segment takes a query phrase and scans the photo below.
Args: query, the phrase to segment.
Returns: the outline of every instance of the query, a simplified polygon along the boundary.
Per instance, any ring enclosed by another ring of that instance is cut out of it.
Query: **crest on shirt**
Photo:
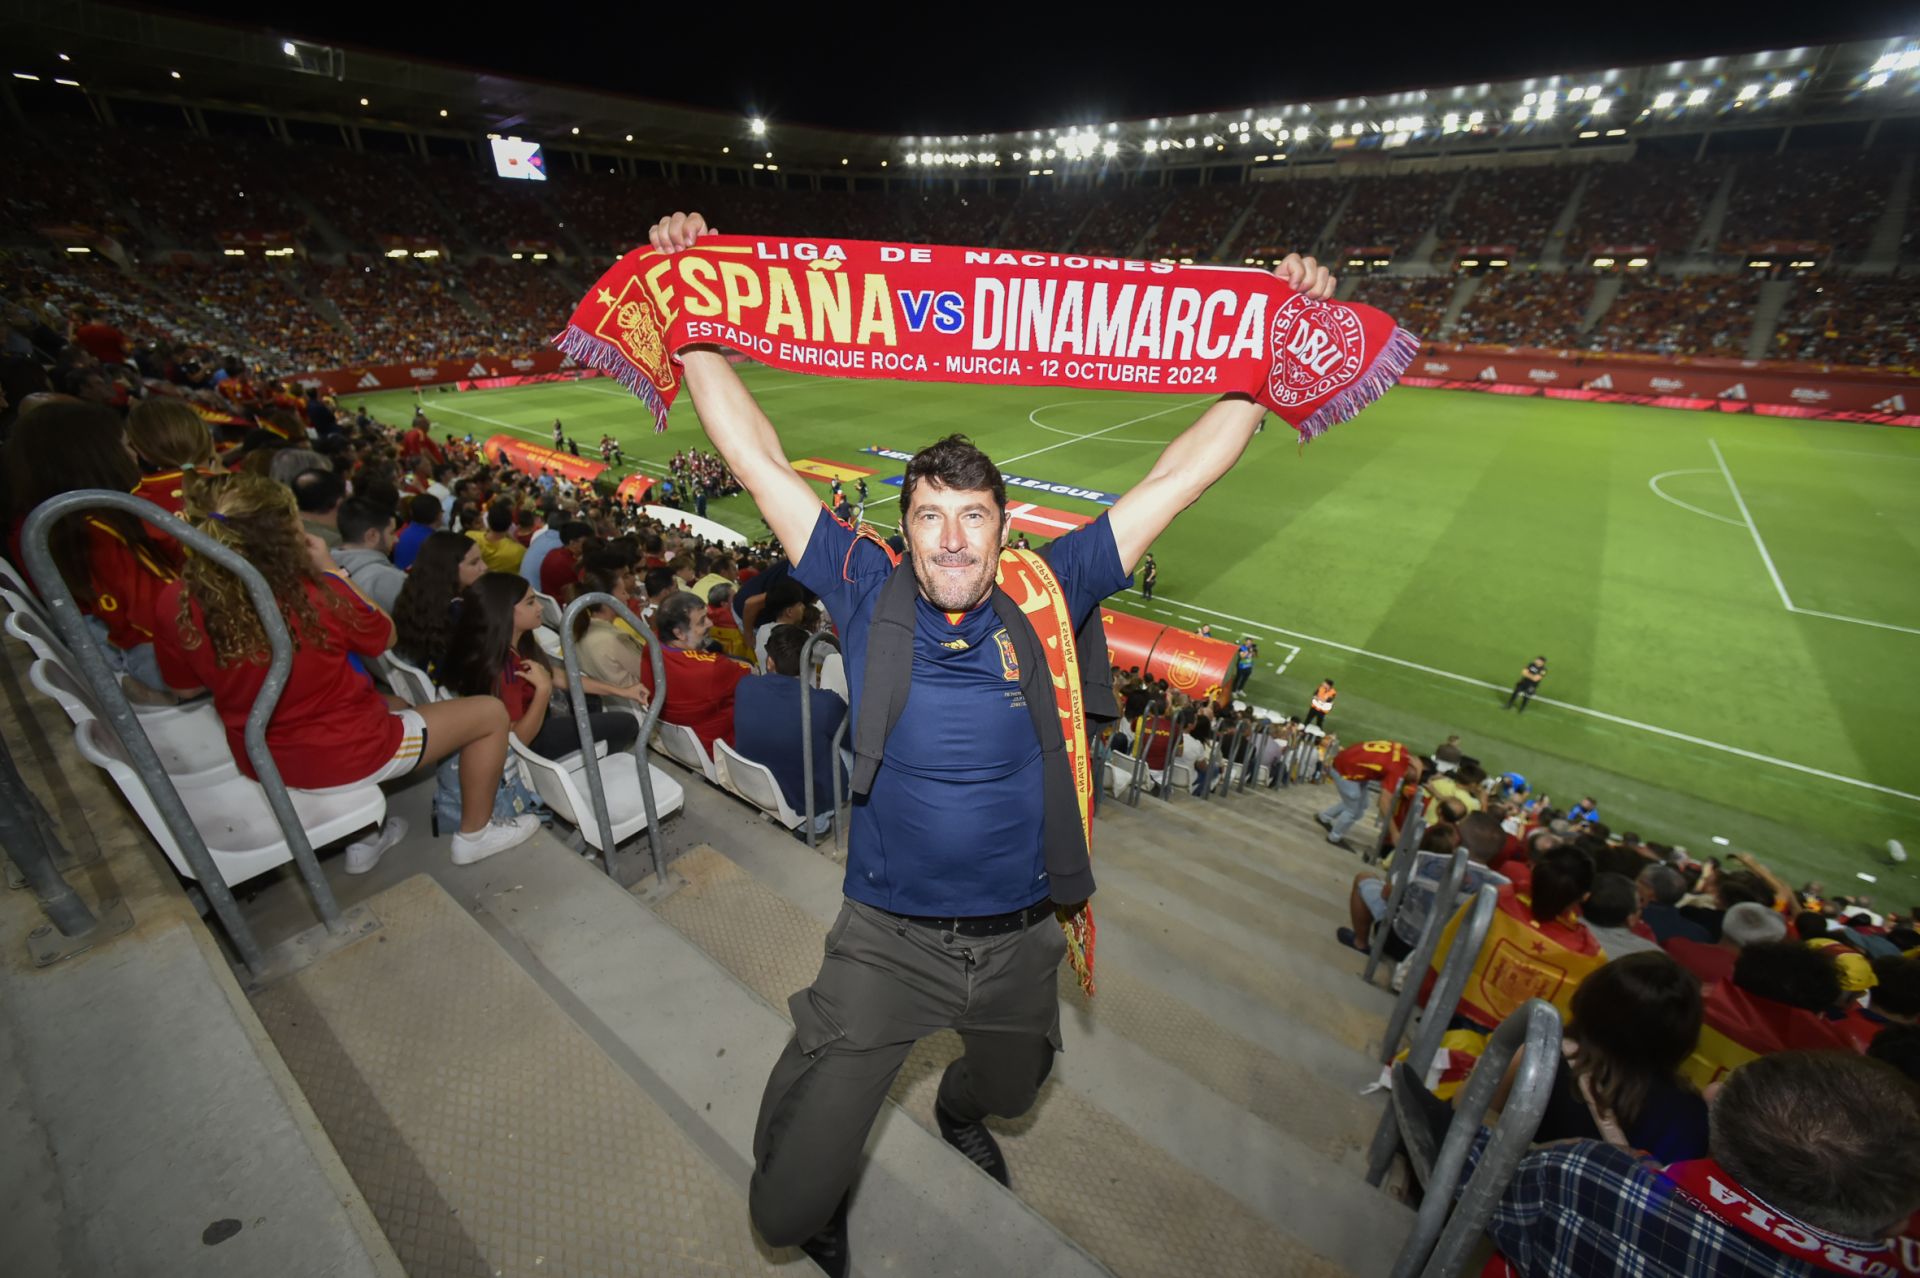
[[[1019,682],[1020,672],[1015,646],[1006,628],[995,630],[994,639],[997,644],[1001,660],[1004,680],[1014,682]]]

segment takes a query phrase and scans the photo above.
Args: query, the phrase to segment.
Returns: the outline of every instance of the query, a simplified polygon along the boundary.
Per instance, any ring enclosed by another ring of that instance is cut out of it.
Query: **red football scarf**
[[[1905,1237],[1876,1243],[1847,1239],[1816,1229],[1770,1207],[1735,1182],[1712,1158],[1672,1164],[1661,1172],[1679,1191],[1720,1222],[1780,1252],[1822,1270],[1862,1278],[1913,1278],[1920,1273],[1920,1242]]]
[[[712,235],[671,256],[647,247],[627,253],[588,293],[554,343],[576,360],[616,376],[646,402],[661,430],[681,381],[674,358],[687,345],[718,343],[784,370],[838,376],[1194,394],[1241,392],[1282,416],[1307,440],[1350,418],[1392,386],[1417,352],[1417,338],[1374,307],[1311,300],[1266,271],[1225,266],[1186,266],[1072,254],[835,240]]]

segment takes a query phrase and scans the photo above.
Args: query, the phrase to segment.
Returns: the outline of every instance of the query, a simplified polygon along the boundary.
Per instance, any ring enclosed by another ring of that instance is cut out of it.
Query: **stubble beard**
[[[989,591],[992,578],[992,563],[970,554],[962,556],[935,555],[929,558],[914,556],[912,562],[922,595],[936,607],[948,612],[967,612],[984,600]],[[973,570],[957,577],[940,563],[944,558],[950,565],[964,560]]]

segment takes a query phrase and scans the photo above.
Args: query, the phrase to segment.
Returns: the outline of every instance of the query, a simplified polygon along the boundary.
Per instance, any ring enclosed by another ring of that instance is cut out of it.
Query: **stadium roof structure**
[[[1920,36],[1725,54],[1695,59],[1341,98],[1254,104],[1231,110],[1127,120],[1088,120],[985,134],[910,136],[810,127],[557,84],[230,24],[88,0],[45,0],[0,11],[0,89],[16,112],[42,93],[82,93],[102,116],[116,99],[167,104],[477,143],[486,134],[512,135],[577,155],[781,174],[959,178],[1072,177],[1221,165],[1284,169],[1291,163],[1552,150],[1712,132],[1865,123],[1920,117]]]

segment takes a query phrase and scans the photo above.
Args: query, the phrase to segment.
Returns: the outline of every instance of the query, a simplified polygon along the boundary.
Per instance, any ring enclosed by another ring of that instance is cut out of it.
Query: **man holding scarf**
[[[1005,1185],[1008,1167],[983,1119],[1017,1117],[1031,1107],[1060,1047],[1056,970],[1065,956],[1091,990],[1090,760],[1086,719],[1117,717],[1097,603],[1125,586],[1151,541],[1237,461],[1267,411],[1244,394],[1223,396],[1165,450],[1147,476],[1100,518],[1036,553],[1007,550],[1009,522],[999,467],[962,436],[927,446],[908,463],[901,496],[907,565],[873,533],[836,520],[789,464],[775,431],[731,366],[714,348],[682,349],[682,375],[707,433],[785,548],[796,578],[821,596],[840,630],[849,675],[856,761],[844,907],[826,939],[826,957],[815,983],[789,1000],[796,1031],[770,1075],[756,1130],[750,1210],[757,1229],[774,1246],[799,1245],[831,1275],[848,1272],[847,1199],[862,1149],[896,1074],[919,1037],[953,1027],[966,1047],[942,1078],[935,1111],[944,1139]],[[686,250],[709,231],[700,215],[674,214],[651,229],[652,248],[664,255]],[[1275,274],[1316,301],[1332,298],[1334,278],[1310,258],[1288,257]]]

